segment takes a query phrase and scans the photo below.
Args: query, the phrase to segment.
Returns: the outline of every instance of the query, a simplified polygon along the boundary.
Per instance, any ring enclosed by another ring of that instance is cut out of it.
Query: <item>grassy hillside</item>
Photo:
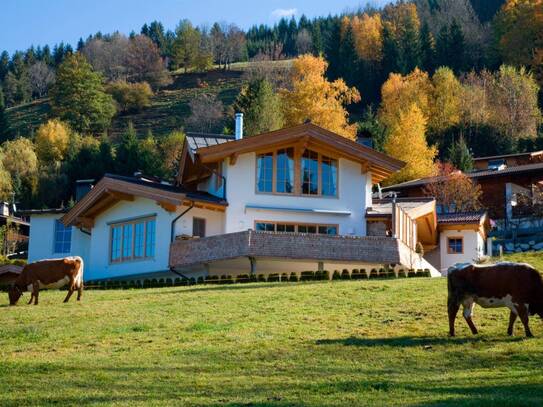
[[[406,280],[254,284],[242,285],[182,287],[141,290],[86,291],[82,303],[61,304],[65,292],[43,292],[40,306],[8,307],[5,293],[0,301],[0,405],[120,405],[250,406],[456,405],[488,406],[501,405],[538,405],[543,398],[541,362],[543,355],[543,326],[534,317],[532,324],[536,339],[524,340],[519,323],[513,338],[506,337],[508,311],[477,309],[476,322],[483,334],[472,338],[463,320],[457,320],[458,338],[447,338],[446,297],[446,279],[404,279]]]
[[[149,129],[157,136],[162,136],[174,130],[184,126],[184,122],[190,114],[189,101],[200,93],[206,93],[215,94],[223,103],[225,107],[229,106],[235,99],[243,83],[244,67],[241,66],[229,71],[216,70],[201,74],[193,73],[173,75],[173,84],[159,91],[152,99],[152,106],[137,114],[121,115],[114,118],[110,132],[113,138],[117,136],[123,131],[130,120],[134,123],[139,135],[144,135]],[[42,123],[47,120],[50,113],[50,108],[47,98],[7,109],[7,115],[14,133],[24,136],[29,136]]]
[[[507,254],[503,256],[503,261],[521,262],[527,263],[531,265],[543,273],[543,252],[526,252],[520,253]]]

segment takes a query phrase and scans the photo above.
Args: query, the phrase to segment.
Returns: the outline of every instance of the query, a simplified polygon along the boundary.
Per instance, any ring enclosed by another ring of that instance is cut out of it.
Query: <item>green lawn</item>
[[[8,307],[5,292],[0,299],[0,406],[39,405],[117,405],[280,406],[427,405],[540,405],[543,398],[543,326],[539,320],[532,320],[535,339],[524,339],[520,323],[516,327],[515,338],[506,337],[508,311],[477,309],[476,322],[482,334],[476,338],[471,336],[463,320],[457,320],[458,338],[447,338],[446,297],[446,279],[416,279],[295,283],[263,283],[243,285],[178,287],[141,290],[86,291],[82,303],[61,304],[65,292],[42,292],[40,305]]]
[[[525,252],[521,253],[507,254],[503,256],[503,259],[494,259],[497,261],[505,261],[522,262],[527,263],[531,265],[543,273],[543,252]]]

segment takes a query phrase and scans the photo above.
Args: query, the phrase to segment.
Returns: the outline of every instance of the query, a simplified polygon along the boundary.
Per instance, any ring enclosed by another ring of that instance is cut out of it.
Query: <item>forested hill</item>
[[[231,132],[233,111],[244,111],[248,136],[309,119],[347,137],[371,137],[374,147],[409,162],[413,153],[400,147],[418,145],[417,153],[424,165],[413,164],[398,180],[431,174],[436,160],[447,161],[462,169],[468,169],[471,156],[543,148],[539,89],[543,79],[543,2],[539,0],[414,0],[393,2],[381,9],[367,8],[334,16],[282,19],[276,25],[256,25],[245,30],[229,23],[215,23],[207,27],[194,27],[190,21],[181,19],[174,30],[166,30],[160,21],[153,21],[127,35],[99,32],[80,39],[77,44],[58,43],[0,55],[0,200],[14,195],[22,207],[56,206],[70,199],[75,178],[99,178],[105,171],[129,174],[136,169],[169,179],[175,170],[176,151],[185,131]]]

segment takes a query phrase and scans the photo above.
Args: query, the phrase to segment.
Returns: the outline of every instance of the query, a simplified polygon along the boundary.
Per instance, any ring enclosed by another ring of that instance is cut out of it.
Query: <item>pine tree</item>
[[[273,91],[271,84],[265,79],[260,79],[251,82],[243,88],[233,105],[234,111],[244,113],[244,132],[249,136],[275,130],[283,127],[284,121],[279,97]]]
[[[431,74],[433,73],[436,67],[436,58],[435,41],[427,23],[425,21],[421,28],[420,35],[421,62],[422,65],[421,68]]]
[[[115,163],[115,169],[118,174],[132,176],[136,171],[141,170],[139,155],[139,143],[135,129],[132,122],[129,122],[125,132],[122,134],[119,146],[117,147]]]
[[[10,130],[10,128],[5,109],[4,97],[3,92],[1,86],[0,88],[0,144],[7,140],[9,136]]]
[[[401,52],[400,57],[400,73],[406,74],[421,66],[421,53],[419,39],[420,34],[418,28],[418,21],[414,21],[410,18],[406,18],[404,21],[403,32],[400,43]]]
[[[349,86],[353,86],[358,85],[358,81],[359,77],[357,68],[359,63],[355,46],[353,32],[348,18],[346,16],[342,22],[342,31],[341,42],[339,48],[339,56],[341,63],[341,69],[338,76],[342,77]]]
[[[436,67],[443,66],[448,66],[451,59],[449,54],[450,44],[450,37],[448,25],[444,24],[441,28],[438,34],[436,42],[436,52],[437,62]]]
[[[52,108],[53,113],[62,120],[67,122],[74,130],[82,132],[93,131],[102,131],[108,127],[115,112],[115,107],[112,97],[105,92],[101,75],[93,71],[90,65],[81,54],[74,54],[67,57],[57,70],[56,81],[50,92]]]
[[[456,168],[464,172],[470,172],[473,168],[473,157],[471,152],[462,135],[458,140],[451,145],[448,150],[448,158],[452,165]]]
[[[450,58],[449,65],[455,71],[456,75],[465,70],[466,63],[466,59],[465,40],[463,32],[461,27],[454,18],[450,26],[449,37],[449,54]]]

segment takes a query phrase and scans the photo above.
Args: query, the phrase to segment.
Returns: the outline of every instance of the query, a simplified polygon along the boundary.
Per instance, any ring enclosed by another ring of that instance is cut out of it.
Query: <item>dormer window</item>
[[[269,193],[314,196],[337,196],[338,160],[330,157],[313,150],[306,149],[302,152],[298,150],[298,155],[294,147],[287,147],[271,152],[257,154],[256,171],[256,191],[260,193]]]

